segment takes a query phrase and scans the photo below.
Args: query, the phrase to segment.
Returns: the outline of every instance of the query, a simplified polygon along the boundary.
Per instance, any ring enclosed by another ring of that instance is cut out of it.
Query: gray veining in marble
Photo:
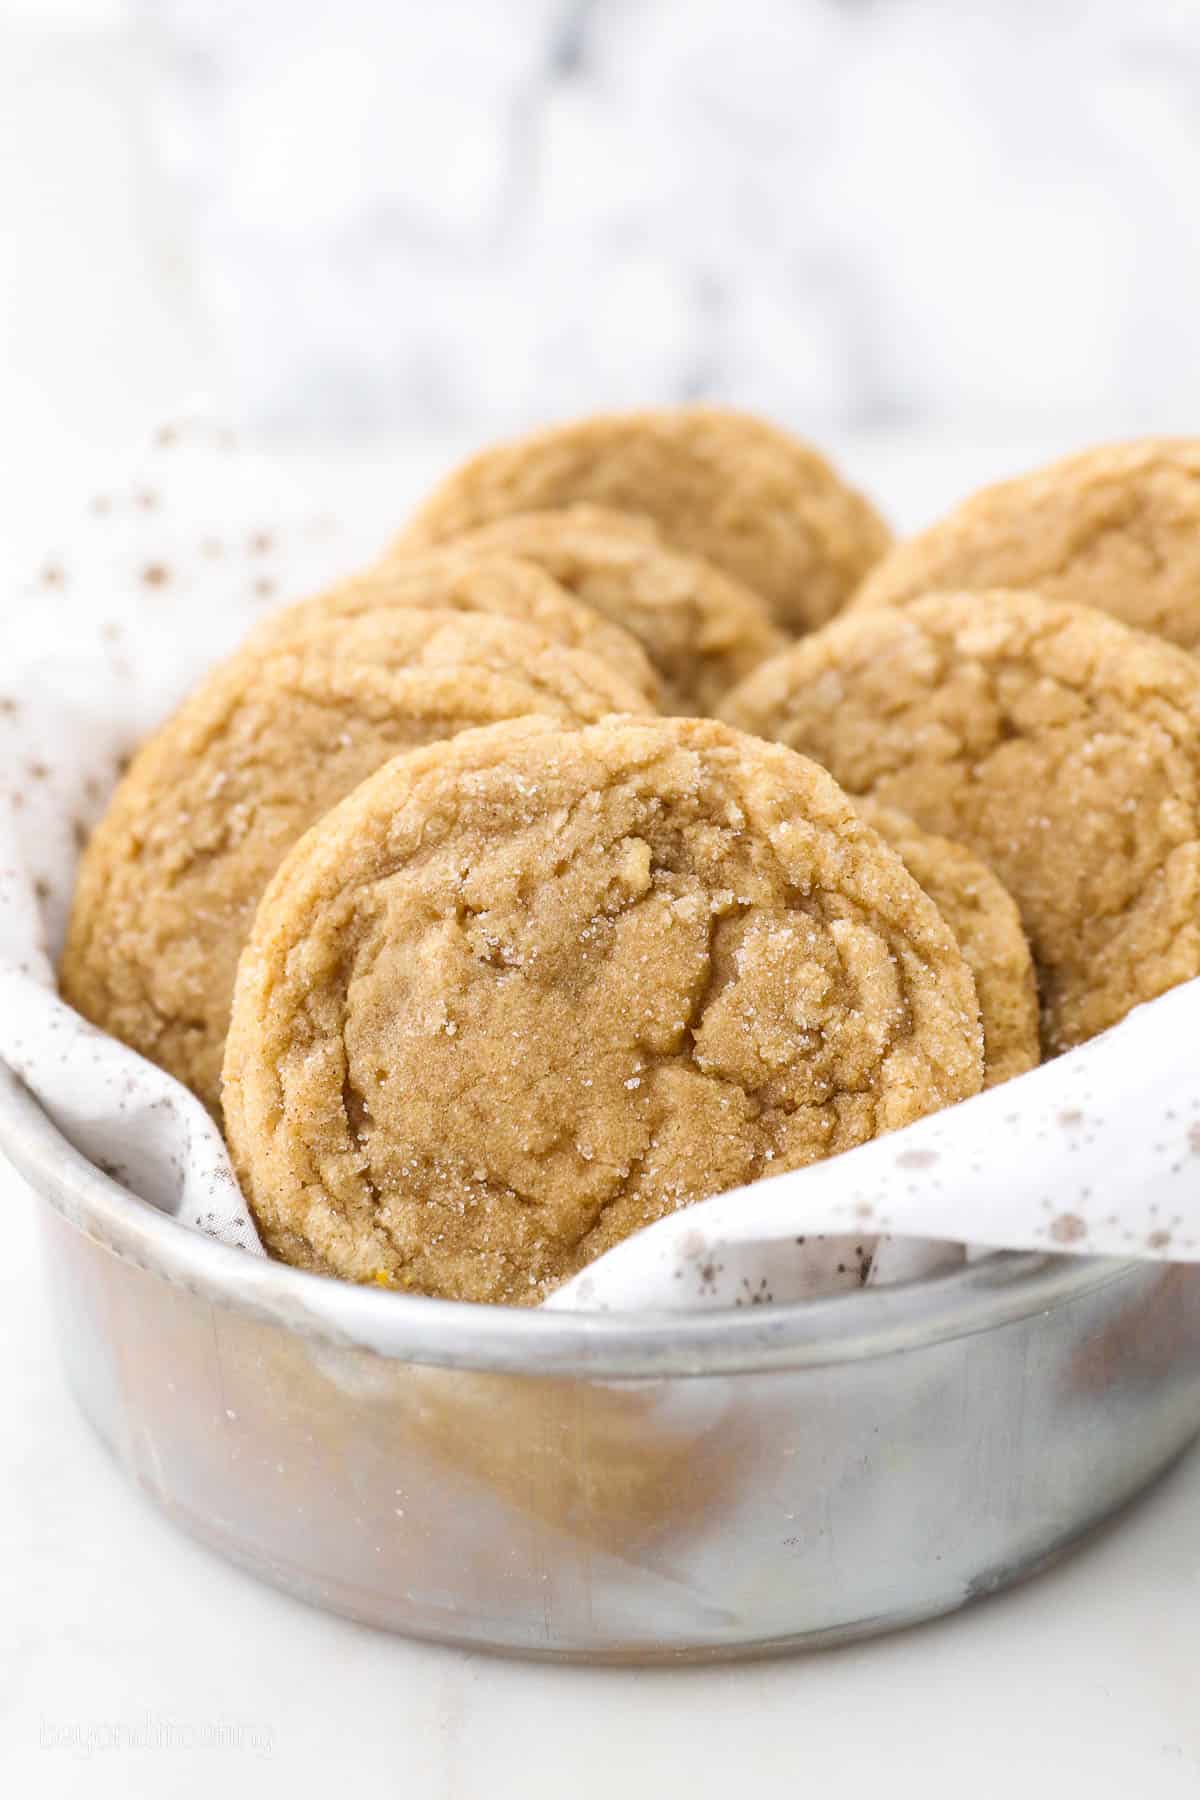
[[[488,427],[598,404],[725,396],[825,428],[1029,429],[1065,417],[1085,428],[1136,429],[1196,416],[1199,379],[1193,345],[1200,239],[1191,198],[1200,190],[1200,8],[1108,0],[664,0],[336,0],[259,0],[253,9],[194,0],[155,0],[160,139],[188,198],[238,379],[256,415],[282,425]]]
[[[1116,0],[520,0],[129,0],[146,104],[138,142],[170,212],[165,228],[219,347],[225,381],[253,420],[292,430],[482,432],[595,405],[718,397],[766,408],[815,432],[934,432],[967,439],[1194,427],[1200,408],[1194,320],[1200,284],[1200,8],[1181,0],[1140,7]]]

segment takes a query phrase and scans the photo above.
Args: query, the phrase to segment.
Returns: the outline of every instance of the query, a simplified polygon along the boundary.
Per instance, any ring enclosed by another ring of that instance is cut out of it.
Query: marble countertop
[[[1070,1792],[1098,1800],[1194,1800],[1200,1781],[1200,1454],[1195,1450],[1145,1498],[1059,1567],[951,1619],[840,1651],[740,1666],[654,1671],[542,1667],[402,1641],[317,1613],[233,1570],[169,1526],[127,1483],[79,1417],[63,1384],[39,1278],[34,1204],[14,1177],[0,1170],[0,1200],[7,1222],[0,1271],[0,1792],[46,1800],[171,1795],[207,1800],[215,1788],[270,1797],[321,1793],[334,1773],[365,1793],[396,1793],[417,1800],[489,1795],[489,1800],[687,1793],[692,1799],[783,1790],[785,1782],[855,1800],[888,1784],[896,1798],[996,1800]]]
[[[949,9],[935,0],[652,0],[599,6],[593,1],[260,0],[253,8],[172,0],[0,0],[0,340],[5,341],[5,412],[22,418],[22,467],[56,445],[107,444],[148,394],[169,404],[201,385],[259,427],[324,434],[499,434],[551,412],[714,397],[761,408],[818,437],[883,431],[971,440],[1043,436],[1061,421],[1073,438],[1194,427],[1200,396],[1193,330],[1200,241],[1192,200],[1200,174],[1200,11],[1182,5],[1132,8],[1120,0],[987,0]]]

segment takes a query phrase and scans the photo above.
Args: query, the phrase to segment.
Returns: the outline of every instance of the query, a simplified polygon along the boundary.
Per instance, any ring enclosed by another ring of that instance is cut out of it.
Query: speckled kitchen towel
[[[54,976],[81,847],[136,743],[176,705],[203,669],[234,646],[264,609],[312,590],[365,551],[267,461],[238,447],[227,430],[200,418],[163,425],[133,477],[97,490],[24,588],[6,606],[6,654],[0,693],[0,1053],[80,1151],[151,1203],[224,1241],[259,1251],[258,1240],[218,1132],[204,1108],[172,1078],[82,1020],[56,997]]]
[[[404,507],[403,492],[334,522],[269,462],[239,449],[219,427],[187,422],[163,428],[136,479],[93,495],[86,521],[10,606],[9,652],[0,681],[0,1053],[81,1152],[183,1225],[262,1254],[219,1134],[201,1104],[171,1078],[84,1022],[57,998],[53,978],[80,848],[134,745],[266,608],[316,589],[386,541]],[[697,1205],[623,1242],[552,1297],[550,1306],[598,1309],[758,1304],[908,1277],[962,1261],[971,1245],[1200,1260],[1200,1076],[1193,1071],[1200,1032],[1200,983],[1192,983],[1139,1010],[1111,1033],[1018,1080],[846,1155]]]

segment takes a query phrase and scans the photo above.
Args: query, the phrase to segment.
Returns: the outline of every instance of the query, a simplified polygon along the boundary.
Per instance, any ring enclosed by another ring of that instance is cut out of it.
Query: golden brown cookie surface
[[[908,815],[864,797],[854,802],[859,815],[897,852],[915,879],[938,907],[954,935],[975,980],[984,1039],[985,1087],[995,1086],[1038,1065],[1040,1058],[1038,997],[1032,957],[1015,902],[989,866],[956,842],[921,830]]]
[[[989,863],[1018,904],[1038,969],[1045,1048],[1059,1050],[1097,1034],[1141,1002],[1200,972],[1200,668],[1184,653],[1088,608],[1052,604],[1027,594],[931,595],[894,608],[856,610],[757,671],[730,697],[724,712],[737,725],[778,739],[820,760],[851,793],[869,794],[910,814],[921,826],[962,843]]]
[[[869,501],[848,486],[820,454],[778,428],[752,416],[722,409],[697,407],[593,417],[485,450],[454,471],[418,510],[403,540],[409,547],[442,541],[514,513],[538,512],[584,502],[650,517],[665,540],[723,569],[766,600],[777,623],[789,631],[808,631],[836,613],[890,543],[890,532]]]
[[[925,592],[1004,587],[1034,590],[1045,598],[1089,605],[1189,649],[1200,648],[1200,440],[1160,439],[1097,448],[978,492],[929,529],[895,546],[866,578],[854,606],[895,603]]]
[[[482,554],[452,546],[416,555],[392,557],[345,580],[333,588],[267,616],[253,631],[246,648],[261,651],[308,633],[314,623],[401,608],[496,615],[536,628],[557,644],[600,657],[642,694],[647,705],[658,706],[662,686],[642,646],[630,632],[571,596],[546,570],[529,561],[495,551]]]
[[[225,1110],[235,1161],[269,1247],[292,1262],[441,1296],[531,1303],[618,1240],[696,1198],[837,1152],[979,1090],[983,1049],[973,980],[939,911],[821,769],[710,721],[624,718],[570,734],[536,719],[473,733],[389,764],[298,843],[266,895],[240,967],[225,1069]]]
[[[539,566],[568,592],[637,638],[664,681],[663,710],[691,716],[712,711],[729,688],[788,642],[784,633],[773,624],[766,603],[759,596],[702,559],[670,548],[642,521],[606,508],[579,505],[538,513],[516,514],[492,522],[453,541],[463,549],[484,553],[502,551]]]
[[[300,642],[260,655],[244,652],[213,673],[136,757],[83,855],[60,977],[63,994],[85,1016],[185,1081],[215,1111],[235,966],[263,889],[294,842],[310,825],[390,756],[475,725],[538,710],[569,723],[641,706],[641,696],[599,660],[551,644],[542,634],[508,620],[404,610],[314,625]]]

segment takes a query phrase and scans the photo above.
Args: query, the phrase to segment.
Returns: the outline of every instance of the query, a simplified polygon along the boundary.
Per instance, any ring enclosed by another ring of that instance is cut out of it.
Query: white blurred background
[[[550,416],[642,401],[714,398],[755,406],[836,447],[876,443],[907,447],[1058,446],[1140,431],[1200,429],[1200,7],[1188,0],[403,0],[0,0],[0,537],[7,548],[39,531],[77,471],[132,441],[146,422],[198,396],[283,444],[466,443]]]

